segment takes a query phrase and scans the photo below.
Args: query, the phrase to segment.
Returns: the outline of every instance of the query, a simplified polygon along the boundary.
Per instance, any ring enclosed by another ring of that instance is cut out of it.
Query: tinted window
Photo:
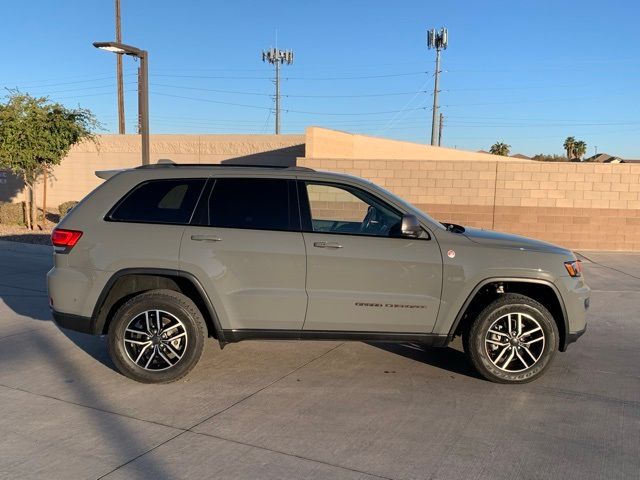
[[[291,214],[292,197],[290,189],[296,187],[293,183],[283,179],[255,179],[249,178],[239,179],[223,178],[215,181],[209,202],[209,225],[217,227],[253,229],[288,230],[296,229],[296,222],[292,221]]]
[[[314,232],[319,232],[379,236],[398,236],[401,220],[401,214],[378,199],[358,189],[344,186],[308,183],[306,187],[309,204],[310,220],[310,229]]]
[[[205,183],[205,179],[173,179],[171,180],[155,180],[146,182],[139,185],[126,196],[113,210],[109,217],[113,220],[132,222],[157,223],[188,224],[199,196]]]

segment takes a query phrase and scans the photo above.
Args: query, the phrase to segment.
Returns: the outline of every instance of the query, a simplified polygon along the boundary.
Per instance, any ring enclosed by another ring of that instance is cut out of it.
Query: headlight
[[[582,265],[580,260],[572,260],[574,261],[570,261],[564,262],[564,265],[567,271],[571,277],[580,277],[582,273]]]

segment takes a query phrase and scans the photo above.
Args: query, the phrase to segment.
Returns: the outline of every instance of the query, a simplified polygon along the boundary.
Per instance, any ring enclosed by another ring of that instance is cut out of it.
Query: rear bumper
[[[93,330],[91,318],[72,314],[64,313],[52,310],[52,315],[55,323],[62,328],[76,331],[81,333],[92,334],[96,334]]]

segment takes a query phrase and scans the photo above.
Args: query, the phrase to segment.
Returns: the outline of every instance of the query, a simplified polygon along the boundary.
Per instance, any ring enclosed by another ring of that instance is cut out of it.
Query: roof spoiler
[[[116,175],[119,173],[126,171],[131,169],[124,168],[124,169],[102,170],[95,171],[95,175],[99,178],[106,180],[107,180]]]
[[[168,159],[159,159],[157,164],[148,165],[144,165],[140,167],[125,168],[119,169],[107,170],[103,170],[95,171],[95,175],[99,178],[106,180],[124,171],[131,170],[134,168],[150,167],[155,166],[172,166],[177,165],[172,160]]]

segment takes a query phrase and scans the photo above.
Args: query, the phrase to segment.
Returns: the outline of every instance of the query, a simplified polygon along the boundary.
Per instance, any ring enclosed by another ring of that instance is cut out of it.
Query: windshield
[[[443,223],[436,220],[429,215],[412,204],[406,200],[383,187],[380,186],[370,181],[366,180],[369,185],[381,192],[387,197],[391,199],[396,203],[404,206],[414,214],[419,217],[421,217],[433,225],[440,228],[444,229],[448,229],[447,224],[443,224]]]

